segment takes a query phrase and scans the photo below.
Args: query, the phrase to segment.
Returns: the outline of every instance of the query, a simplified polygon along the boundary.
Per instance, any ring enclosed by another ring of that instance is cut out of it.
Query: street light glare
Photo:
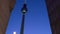
[[[13,32],[13,34],[16,34],[16,32]]]

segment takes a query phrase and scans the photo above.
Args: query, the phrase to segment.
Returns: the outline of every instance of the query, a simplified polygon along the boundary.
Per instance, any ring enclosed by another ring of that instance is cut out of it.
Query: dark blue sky
[[[25,21],[24,34],[51,34],[51,31],[49,22],[47,10],[45,2],[45,0],[27,0],[26,4],[27,3],[28,12],[26,14]],[[16,4],[15,7],[12,12],[10,18],[9,23],[7,29],[6,34],[13,34],[14,31],[18,32],[16,33],[19,34],[21,25],[22,16],[21,9],[23,5],[24,1],[25,0],[16,0]]]

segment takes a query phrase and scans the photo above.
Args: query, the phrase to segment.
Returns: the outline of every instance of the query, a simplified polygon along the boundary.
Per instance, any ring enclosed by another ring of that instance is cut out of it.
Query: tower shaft
[[[23,13],[22,18],[21,29],[20,34],[24,34],[24,25],[25,15]]]

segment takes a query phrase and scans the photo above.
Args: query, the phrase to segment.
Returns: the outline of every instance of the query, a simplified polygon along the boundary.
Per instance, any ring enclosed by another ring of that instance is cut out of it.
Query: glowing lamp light
[[[13,32],[13,34],[16,34],[16,32]]]

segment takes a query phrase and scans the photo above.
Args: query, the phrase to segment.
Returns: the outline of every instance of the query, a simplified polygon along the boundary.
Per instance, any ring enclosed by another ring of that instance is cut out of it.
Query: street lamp
[[[16,34],[16,32],[13,32],[13,34]]]
[[[21,9],[22,13],[22,20],[21,27],[20,34],[24,34],[24,26],[25,14],[27,12],[26,1],[26,0],[24,2],[23,8]]]

